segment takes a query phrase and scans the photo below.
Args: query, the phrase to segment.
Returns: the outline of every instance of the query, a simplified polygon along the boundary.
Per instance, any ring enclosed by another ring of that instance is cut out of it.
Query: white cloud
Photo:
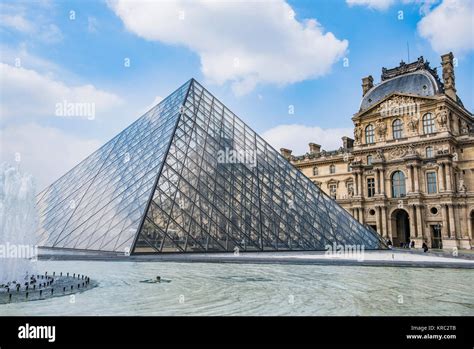
[[[429,41],[433,49],[439,53],[445,53],[452,51],[457,55],[461,55],[474,49],[474,3],[470,0],[444,0],[441,4],[436,7],[425,16],[418,24],[418,31],[421,36]]]
[[[346,0],[346,3],[350,6],[366,6],[373,9],[378,10],[382,10],[382,11],[387,9],[396,1],[394,0]]]
[[[279,151],[281,147],[293,150],[293,155],[301,155],[307,153],[309,149],[308,143],[316,143],[321,145],[322,149],[331,150],[335,150],[342,146],[342,142],[341,137],[345,136],[352,137],[353,131],[351,128],[332,128],[326,129],[316,126],[309,126],[298,124],[292,124],[288,125],[280,125],[265,131],[262,135],[263,138]]]
[[[120,104],[121,101],[119,97],[111,93],[100,90],[90,84],[75,86],[69,86],[64,82],[54,79],[47,75],[40,74],[34,70],[22,68],[18,68],[4,63],[0,63],[0,85],[2,89],[0,109],[0,114],[3,120],[11,118],[30,118],[49,116],[54,116],[56,111],[56,104],[65,101],[72,103],[83,103],[94,104],[96,115],[100,117],[103,112]]]
[[[63,38],[63,34],[59,27],[51,22],[51,16],[52,10],[49,3],[38,1],[27,4],[26,3],[6,4],[4,3],[0,4],[0,27],[2,29],[19,33],[35,42],[41,41],[47,43],[55,43],[60,42]]]
[[[2,23],[2,26],[11,29],[24,33],[30,33],[34,31],[34,25],[30,21],[25,18],[23,14],[0,14],[0,23]]]
[[[181,0],[165,2],[109,0],[108,5],[121,19],[128,30],[148,40],[169,44],[186,46],[198,54],[201,62],[201,70],[210,83],[222,84],[230,80],[235,94],[244,94],[250,92],[259,83],[270,83],[283,85],[321,76],[329,72],[332,65],[346,53],[348,41],[338,39],[330,32],[325,32],[319,23],[313,19],[300,22],[295,19],[293,9],[284,0],[277,0],[270,2],[254,2],[250,5],[241,1],[212,2],[208,1],[191,1]]]
[[[346,0],[346,3],[350,6],[365,6],[372,9],[381,11],[385,11],[394,4],[398,2],[404,4],[415,4],[420,6],[420,13],[425,14],[433,4],[441,0]]]
[[[49,43],[56,43],[62,41],[63,37],[62,31],[61,31],[59,27],[54,24],[50,23],[51,24],[46,24],[42,25],[35,35],[35,37],[44,42]]]
[[[33,175],[36,180],[37,186],[37,191],[41,190],[65,173],[91,153],[100,147],[100,142],[90,139],[82,139],[66,134],[59,130],[48,127],[43,127],[32,123],[27,124],[10,126],[0,130],[0,163],[5,161],[11,164],[15,164],[15,154],[20,154],[20,166],[27,172]]]
[[[414,4],[420,7],[420,13],[422,18],[417,25],[417,29],[420,36],[429,41],[433,49],[440,54],[452,51],[457,55],[461,55],[474,49],[474,1],[469,0],[384,0],[345,0],[349,6],[360,5],[379,10],[386,10],[392,5],[398,2],[404,4]]]

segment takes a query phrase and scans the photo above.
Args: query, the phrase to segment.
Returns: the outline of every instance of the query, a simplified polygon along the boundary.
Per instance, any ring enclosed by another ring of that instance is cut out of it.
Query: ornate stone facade
[[[474,243],[474,118],[455,93],[455,86],[452,54],[442,56],[444,85],[439,79],[434,69],[420,57],[416,62],[389,69],[383,69],[381,84],[373,85],[373,79],[364,78],[362,83],[364,99],[361,110],[353,116],[354,130],[354,140],[344,136],[342,147],[335,151],[323,151],[313,145],[309,153],[301,156],[292,156],[290,151],[286,150],[286,157],[325,192],[334,198],[360,222],[369,225],[397,246],[413,240],[418,248],[425,240],[431,248],[472,248]],[[427,82],[420,86],[413,86],[413,82],[425,77]],[[390,90],[390,82],[401,78],[396,83],[397,89]],[[383,97],[378,97],[379,89],[383,89]],[[416,74],[420,75],[417,80],[409,80]]]

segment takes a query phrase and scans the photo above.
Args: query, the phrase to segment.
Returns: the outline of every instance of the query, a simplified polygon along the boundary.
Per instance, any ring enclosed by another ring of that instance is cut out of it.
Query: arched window
[[[433,114],[429,113],[428,113],[424,115],[422,119],[423,126],[423,130],[424,134],[430,134],[436,132],[435,121]]]
[[[313,167],[313,176],[317,176],[318,174],[318,167]]]
[[[400,171],[397,171],[392,174],[392,197],[395,198],[404,197],[406,194],[405,181],[405,177],[404,173]]]
[[[372,155],[368,155],[367,158],[367,165],[372,165],[372,159],[373,161]]]
[[[330,171],[330,174],[334,174],[336,171],[335,165],[330,165],[330,169],[329,167]]]
[[[429,146],[426,149],[426,157],[428,158],[432,158],[434,156],[433,151],[433,147]]]
[[[374,142],[374,126],[371,124],[369,124],[365,129],[365,136],[366,144],[373,144]]]
[[[403,124],[401,120],[400,119],[396,119],[392,124],[392,128],[393,138],[395,139],[399,139],[403,137]]]

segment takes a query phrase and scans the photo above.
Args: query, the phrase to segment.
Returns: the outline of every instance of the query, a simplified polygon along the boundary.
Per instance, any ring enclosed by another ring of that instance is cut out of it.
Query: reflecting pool
[[[31,302],[0,305],[0,315],[416,315],[474,315],[474,271],[467,269],[400,268],[382,267],[299,265],[276,264],[270,265],[242,264],[147,262],[48,261],[39,261],[38,271],[79,273],[87,275],[99,282],[99,287],[80,294]],[[158,276],[172,282],[152,283],[139,282]]]

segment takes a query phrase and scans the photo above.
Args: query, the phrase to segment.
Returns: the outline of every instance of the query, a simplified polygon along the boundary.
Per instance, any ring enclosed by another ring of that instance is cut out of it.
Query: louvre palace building
[[[362,97],[360,108],[353,116],[354,137],[342,137],[342,145],[338,150],[330,151],[322,150],[320,144],[309,143],[309,151],[303,155],[294,155],[290,149],[281,149],[281,154],[361,223],[373,229],[396,246],[414,241],[417,248],[425,241],[428,247],[438,249],[470,249],[474,244],[474,117],[464,106],[456,92],[453,53],[441,55],[442,79],[423,57],[412,63],[401,62],[399,66],[391,69],[382,68],[381,82],[375,85],[372,75],[362,79]]]

